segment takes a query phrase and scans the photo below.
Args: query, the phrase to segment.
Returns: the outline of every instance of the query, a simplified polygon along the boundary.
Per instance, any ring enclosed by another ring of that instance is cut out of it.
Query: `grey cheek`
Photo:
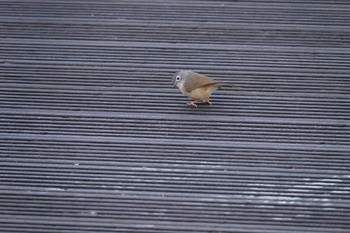
[[[183,81],[178,81],[180,82],[176,82],[178,83],[176,84],[178,88],[182,91],[184,83]]]

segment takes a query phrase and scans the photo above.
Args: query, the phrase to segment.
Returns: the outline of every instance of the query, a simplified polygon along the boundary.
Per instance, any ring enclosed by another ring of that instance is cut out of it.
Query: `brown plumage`
[[[196,100],[187,104],[188,105],[197,107],[196,102],[202,102],[212,105],[209,99],[212,93],[216,90],[221,87],[232,87],[232,85],[224,83],[218,83],[213,79],[204,75],[191,71],[184,70],[177,72],[174,76],[173,80],[175,85],[179,88],[184,95]]]

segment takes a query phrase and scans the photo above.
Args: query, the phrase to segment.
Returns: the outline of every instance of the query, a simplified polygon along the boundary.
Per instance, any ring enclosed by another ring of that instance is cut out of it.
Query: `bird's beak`
[[[176,83],[175,84],[174,82],[173,87],[176,87]]]

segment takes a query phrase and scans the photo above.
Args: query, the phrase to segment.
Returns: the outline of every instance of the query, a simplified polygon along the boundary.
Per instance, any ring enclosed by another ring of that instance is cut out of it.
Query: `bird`
[[[217,82],[213,79],[204,75],[195,72],[190,70],[181,70],[176,72],[173,78],[173,86],[178,87],[183,94],[188,97],[193,99],[194,101],[187,103],[187,106],[197,107],[197,102],[203,102],[209,105],[213,105],[210,101],[210,97],[213,92],[218,89],[222,87],[232,87],[232,85],[230,84]]]

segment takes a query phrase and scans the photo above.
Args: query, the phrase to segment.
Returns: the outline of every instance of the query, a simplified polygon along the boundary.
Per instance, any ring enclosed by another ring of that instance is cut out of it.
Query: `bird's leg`
[[[203,100],[203,102],[209,105],[213,105],[212,104],[209,99],[207,100]]]
[[[193,101],[186,104],[188,106],[197,107],[196,101]]]

